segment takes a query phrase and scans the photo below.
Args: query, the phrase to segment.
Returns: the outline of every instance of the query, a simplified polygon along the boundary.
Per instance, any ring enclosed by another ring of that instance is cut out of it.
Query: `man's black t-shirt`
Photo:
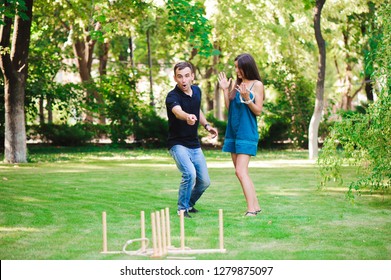
[[[199,148],[200,144],[198,136],[198,130],[199,120],[201,101],[201,91],[198,86],[192,85],[191,88],[193,93],[191,97],[181,91],[177,85],[173,90],[169,92],[166,98],[166,103],[167,113],[169,124],[168,145],[168,149],[172,148],[175,145],[182,145],[188,148]],[[180,105],[183,111],[189,114],[194,114],[197,118],[197,122],[193,125],[188,125],[186,121],[183,121],[176,118],[172,111],[173,106],[174,107]]]

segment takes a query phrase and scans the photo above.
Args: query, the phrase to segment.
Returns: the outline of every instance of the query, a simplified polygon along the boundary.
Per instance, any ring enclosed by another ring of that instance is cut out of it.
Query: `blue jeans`
[[[194,206],[197,201],[210,184],[210,180],[205,158],[201,149],[201,148],[192,149],[179,145],[174,145],[169,151],[174,159],[179,170],[182,174],[182,178],[179,189],[178,198],[178,210],[189,210],[189,208]]]

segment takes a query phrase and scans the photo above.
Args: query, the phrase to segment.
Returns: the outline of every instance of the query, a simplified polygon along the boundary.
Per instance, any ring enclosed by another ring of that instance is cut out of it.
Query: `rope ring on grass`
[[[149,243],[149,239],[147,238],[139,238],[137,239],[129,240],[124,244],[123,249],[122,248],[123,253],[130,255],[135,255],[131,253],[133,252],[131,251],[127,251],[126,248],[131,244],[135,242],[139,242],[146,241],[145,247],[147,248]],[[141,255],[146,253],[140,249],[135,252],[136,255]]]

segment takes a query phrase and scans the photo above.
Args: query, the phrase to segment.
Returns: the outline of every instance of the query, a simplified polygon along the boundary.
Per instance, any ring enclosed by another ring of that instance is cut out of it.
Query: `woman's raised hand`
[[[231,83],[231,77],[228,81],[226,75],[224,72],[220,72],[222,73],[219,73],[218,78],[219,86],[224,90],[229,89],[229,87]]]
[[[236,86],[236,90],[240,93],[241,97],[246,101],[248,101],[250,98],[250,92],[246,86],[245,83],[241,83],[241,84]]]

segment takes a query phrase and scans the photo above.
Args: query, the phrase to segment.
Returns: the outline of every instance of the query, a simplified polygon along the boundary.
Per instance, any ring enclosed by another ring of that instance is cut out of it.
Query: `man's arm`
[[[200,111],[200,123],[208,132],[212,134],[212,138],[214,138],[218,136],[218,132],[217,129],[209,125],[206,119],[206,118],[201,110]]]
[[[177,119],[185,121],[190,125],[194,125],[196,123],[197,119],[197,117],[193,114],[189,114],[182,110],[181,106],[179,105],[177,105],[172,108],[172,111],[174,115],[175,115]]]

